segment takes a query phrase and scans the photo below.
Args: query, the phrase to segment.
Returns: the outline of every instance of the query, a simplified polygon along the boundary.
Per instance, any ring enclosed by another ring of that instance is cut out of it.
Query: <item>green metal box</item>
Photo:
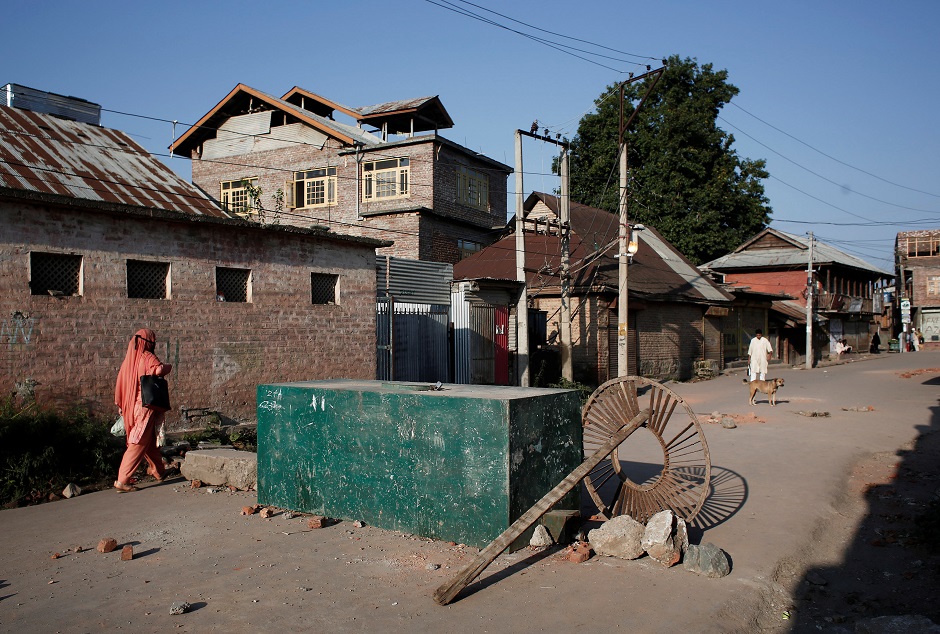
[[[582,462],[582,437],[578,393],[570,390],[445,384],[439,391],[426,384],[356,380],[331,380],[258,386],[258,503],[337,518],[359,519],[378,527],[481,547],[485,546]],[[578,509],[575,495],[557,506]]]

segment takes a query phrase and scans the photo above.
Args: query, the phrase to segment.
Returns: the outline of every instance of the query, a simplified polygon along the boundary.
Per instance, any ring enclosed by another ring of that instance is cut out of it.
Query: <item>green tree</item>
[[[669,57],[663,76],[640,109],[627,134],[629,175],[628,188],[628,212],[630,220],[654,227],[696,264],[721,256],[766,227],[771,211],[761,181],[769,176],[764,159],[754,160],[739,157],[733,146],[734,137],[717,126],[718,111],[740,91],[727,81],[727,70],[714,71],[710,63],[700,67],[694,58]],[[571,194],[574,201],[616,212],[618,208],[619,180],[618,163],[619,85],[612,85],[595,102],[597,110],[583,117],[571,146]],[[628,119],[652,80],[648,78],[625,86],[624,120]]]

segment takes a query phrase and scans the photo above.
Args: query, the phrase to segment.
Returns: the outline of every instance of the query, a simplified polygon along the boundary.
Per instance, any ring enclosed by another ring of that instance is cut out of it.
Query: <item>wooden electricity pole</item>
[[[813,331],[813,309],[815,290],[813,271],[813,259],[814,237],[812,232],[809,232],[809,256],[807,272],[806,323],[806,369],[812,369],[813,365],[813,347],[812,343]]]

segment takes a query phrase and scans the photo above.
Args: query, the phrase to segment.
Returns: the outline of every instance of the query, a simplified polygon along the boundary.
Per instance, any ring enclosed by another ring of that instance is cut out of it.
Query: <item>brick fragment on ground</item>
[[[108,553],[113,551],[118,547],[117,541],[113,538],[104,538],[98,543],[97,550],[102,553]]]
[[[128,561],[132,560],[134,555],[133,550],[133,545],[126,545],[122,548],[121,557],[121,561]]]
[[[326,518],[322,516],[315,516],[308,519],[307,524],[309,529],[318,529],[323,528],[326,524]]]
[[[254,514],[257,510],[252,506],[244,506],[241,510],[241,514],[245,516]]]
[[[194,489],[200,488],[202,486],[202,482],[200,480],[196,479],[191,481],[191,488]]]
[[[261,509],[260,513],[259,513],[261,517],[266,519],[272,517],[275,512],[273,508],[269,507],[264,507],[266,508]]]
[[[589,544],[583,542],[579,542],[571,547],[571,551],[568,556],[568,560],[574,563],[582,563],[590,559],[591,553],[591,548]]]
[[[61,554],[57,552],[51,556],[51,559],[57,559],[61,557]]]

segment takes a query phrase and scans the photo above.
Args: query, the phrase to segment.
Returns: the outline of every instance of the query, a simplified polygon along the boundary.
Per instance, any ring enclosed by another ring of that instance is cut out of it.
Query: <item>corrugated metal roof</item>
[[[228,217],[208,197],[149,154],[126,134],[116,130],[62,119],[55,116],[0,106],[0,186],[8,188],[96,201],[115,203],[201,215]]]
[[[409,110],[416,109],[436,98],[436,96],[427,96],[410,99],[400,100],[354,108],[352,109],[364,116],[383,114],[405,110]]]
[[[718,271],[732,269],[771,267],[805,267],[808,262],[809,239],[774,229],[766,229],[733,252],[702,265],[702,267]],[[815,241],[813,258],[815,263],[828,264],[836,264],[889,276],[894,274],[878,268],[861,259],[843,252],[838,249],[816,239]],[[792,248],[747,249],[747,245],[767,233],[775,234],[794,244]]]
[[[653,228],[637,232],[640,247],[629,269],[629,290],[631,296],[657,300],[668,300],[727,303],[734,299],[703,275]],[[590,289],[616,292],[619,282],[619,263],[617,258],[619,218],[613,213],[571,202],[570,254],[573,292],[580,294]],[[526,265],[529,294],[550,288],[558,293],[560,262],[560,238],[556,236],[526,233]],[[454,265],[454,279],[480,279],[515,280],[515,236],[511,235]],[[525,202],[529,210],[540,200],[556,213],[558,208],[558,197],[535,191]]]
[[[377,294],[380,298],[390,294],[396,301],[423,304],[448,305],[451,299],[450,282],[453,278],[453,265],[445,263],[413,260],[379,255],[376,259],[377,278],[376,283]]]

